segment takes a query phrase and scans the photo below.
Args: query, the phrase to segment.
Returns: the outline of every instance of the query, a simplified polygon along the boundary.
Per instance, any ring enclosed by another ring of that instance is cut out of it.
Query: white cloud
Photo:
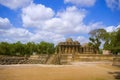
[[[43,31],[53,32],[59,34],[64,34],[64,35],[76,33],[87,33],[92,29],[96,28],[96,27],[100,26],[100,23],[99,22],[95,23],[91,23],[88,25],[84,24],[83,21],[86,16],[87,11],[83,9],[79,9],[74,6],[70,7],[67,7],[65,10],[59,11],[56,13],[50,8],[43,6],[45,5],[39,4],[31,4],[31,5],[27,7],[22,10],[22,15],[21,13],[22,17],[23,25],[26,27],[33,27]]]
[[[20,41],[24,43],[27,42],[31,41],[38,42],[42,41],[53,42],[56,44],[59,42],[64,40],[65,38],[63,35],[54,33],[55,32],[51,32],[39,30],[33,33],[26,29],[22,27],[17,28],[13,26],[12,25],[9,20],[8,18],[1,18],[0,16],[0,24],[1,22],[0,29],[0,41],[15,42]],[[10,26],[12,27],[9,27]]]
[[[41,4],[37,4],[37,5],[33,3],[31,4],[27,7],[22,9],[22,14],[23,26],[28,27],[26,26],[33,27],[38,27],[41,28],[39,27],[44,26],[44,22],[49,19],[53,17],[54,15],[54,11],[50,8],[48,8]]]
[[[108,32],[111,32],[115,30],[115,26],[109,26],[104,29]]]
[[[8,29],[12,27],[12,25],[8,19],[6,18],[1,18],[0,16],[0,29]]]
[[[28,39],[31,35],[32,37],[32,33],[27,30],[23,28],[15,28],[10,22],[8,18],[1,18],[0,16],[0,41],[5,41],[5,40],[13,42],[16,41],[27,41],[30,39],[27,40],[27,37]]]
[[[108,32],[116,31],[119,27],[120,29],[120,24],[117,26],[108,26],[104,29]]]
[[[7,30],[5,34],[2,35],[4,38],[9,39],[12,41],[10,42],[23,41],[21,42],[26,42],[30,41],[30,37],[34,35],[33,34],[27,30],[22,28],[12,28],[8,30]]]
[[[11,9],[15,9],[19,8],[24,7],[31,3],[33,0],[0,0],[0,4],[1,4]]]
[[[120,23],[116,28],[116,29],[120,28]]]
[[[120,9],[120,0],[106,0],[106,2],[107,6],[113,10],[116,9]]]
[[[78,29],[79,28],[85,28],[83,25],[83,20],[86,15],[86,11],[81,9],[82,10],[77,9],[74,5],[73,7],[70,7],[66,8],[66,10],[61,11],[56,14],[56,17],[54,17],[50,19],[45,22],[45,26],[43,28],[44,30],[53,31],[54,28],[54,32],[58,33],[62,34],[60,33],[64,34],[77,33],[82,30]]]
[[[85,7],[89,7],[94,5],[96,1],[97,0],[64,0],[65,3],[70,3],[74,4],[78,6]]]
[[[63,35],[54,33],[52,32],[44,31],[40,31],[36,33],[32,36],[31,35],[31,40],[34,41],[38,42],[43,41],[52,42],[56,44],[61,41],[64,41],[65,39],[65,37]]]
[[[100,27],[104,26],[99,22],[94,23],[84,24],[84,18],[86,17],[87,13],[87,11],[83,9],[78,9],[78,8],[74,6],[70,7],[68,7],[64,10],[59,11],[55,13],[52,9],[41,4],[36,4],[32,3],[28,6],[23,8],[22,11],[21,15],[24,27],[19,27],[19,28],[12,26],[12,25],[9,20],[10,19],[4,18],[0,18],[1,23],[3,23],[0,29],[0,34],[1,32],[0,38],[1,36],[0,41],[4,41],[5,40],[13,42],[19,41],[26,42],[31,41],[38,42],[43,41],[54,42],[56,44],[61,41],[64,41],[66,36],[69,37],[70,35],[79,35],[88,33],[91,30]],[[89,40],[83,36],[76,36],[75,39],[75,40],[79,40],[81,43],[86,42]],[[34,30],[30,31],[29,30],[30,27],[34,28]],[[5,24],[7,29],[3,29],[3,28]],[[11,26],[9,29],[8,26],[11,25]]]
[[[38,38],[43,37],[43,33],[44,31],[45,33],[50,35],[51,33],[55,35],[57,34],[58,35],[62,35],[60,36],[64,37],[63,35],[77,34],[82,34],[87,33],[91,30],[102,26],[102,24],[98,22],[94,23],[91,23],[87,25],[83,23],[84,18],[86,17],[87,11],[83,9],[78,9],[78,8],[74,6],[70,7],[68,7],[64,10],[59,11],[56,13],[50,8],[43,6],[45,5],[39,4],[32,4],[22,10],[22,14],[20,15],[22,15],[23,25],[28,28],[31,27],[33,27],[34,28],[36,33],[38,33],[34,36],[35,38],[35,40],[39,40]],[[49,39],[51,38],[46,37]],[[46,40],[45,37],[44,40]],[[42,33],[40,33],[41,31]],[[40,35],[42,34],[42,36]],[[42,39],[44,38],[40,38]],[[41,36],[38,36],[39,35]]]
[[[74,6],[73,7],[69,7],[65,10],[57,13],[56,17],[57,15],[57,17],[50,19],[45,22],[45,26],[42,28],[45,30],[52,31],[56,33],[65,34],[70,34],[77,33],[75,34],[80,33],[80,34],[83,33],[87,33],[91,30],[96,28],[103,27],[102,23],[98,22],[94,23],[87,24],[89,25],[84,24],[84,23],[83,21],[86,16],[86,11],[83,9],[79,9]]]

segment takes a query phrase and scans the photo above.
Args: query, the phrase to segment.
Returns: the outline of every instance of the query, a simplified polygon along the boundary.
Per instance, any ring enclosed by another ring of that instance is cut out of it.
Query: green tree
[[[94,48],[94,52],[97,53],[99,53],[100,49],[99,48],[101,43],[99,39],[97,38],[91,38],[90,36],[89,41],[90,39],[89,45],[93,47]]]
[[[24,44],[19,41],[15,43],[1,42],[0,43],[0,55],[4,55],[17,56],[22,56],[27,55],[28,56],[32,55],[33,52],[37,52],[39,54],[50,54],[54,53],[55,50],[54,45],[53,43],[43,42],[45,41],[43,41],[38,44],[33,43],[35,42],[29,42],[25,44]]]
[[[54,45],[53,43],[50,43],[42,41],[43,42],[40,42],[37,46],[38,49],[37,50],[39,54],[50,54],[54,53],[55,50]]]
[[[111,33],[111,38],[108,45],[111,46],[108,48],[112,51],[111,52],[115,54],[120,53],[120,28],[117,29],[117,30]]]
[[[90,36],[89,41],[90,39],[89,45],[93,47],[95,49],[95,53],[99,53],[100,51],[100,46],[102,41],[106,41],[108,36],[107,31],[104,29],[97,29],[93,30],[89,32]]]
[[[25,46],[25,54],[28,55],[28,56],[33,54],[33,52],[37,52],[37,45],[33,42],[29,42],[23,46]]]

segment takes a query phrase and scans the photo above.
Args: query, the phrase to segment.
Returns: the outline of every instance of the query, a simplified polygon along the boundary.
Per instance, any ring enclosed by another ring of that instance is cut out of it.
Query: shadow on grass
[[[116,71],[114,72],[108,72],[108,73],[113,75],[116,80],[120,80],[120,71]]]

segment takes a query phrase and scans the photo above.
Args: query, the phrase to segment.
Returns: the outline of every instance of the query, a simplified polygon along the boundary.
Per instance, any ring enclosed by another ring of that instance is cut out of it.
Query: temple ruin
[[[66,38],[66,42],[60,42],[58,45],[58,53],[63,54],[96,54],[95,49],[94,48],[90,46],[86,43],[82,45],[79,45],[81,44],[77,41],[73,41],[72,38],[68,38],[67,40]]]

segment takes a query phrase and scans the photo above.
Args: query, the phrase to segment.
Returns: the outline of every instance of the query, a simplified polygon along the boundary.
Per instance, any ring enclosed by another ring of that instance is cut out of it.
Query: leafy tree
[[[120,53],[120,28],[117,29],[117,30],[111,33],[111,38],[109,42],[108,46],[111,46],[107,48],[110,50],[111,50],[111,52],[115,54]]]
[[[0,54],[4,55],[8,55],[9,53],[9,44],[6,42],[1,42],[0,45]]]
[[[32,55],[34,51],[35,53],[37,49],[37,48],[36,44],[33,42],[27,42],[29,43],[25,44],[25,54],[28,55]]]
[[[0,42],[0,55],[4,55],[17,56],[22,56],[27,55],[28,56],[32,55],[33,52],[37,52],[39,54],[50,54],[54,53],[55,50],[54,45],[53,43],[43,42],[45,41],[43,41],[38,44],[33,43],[35,42],[29,42],[25,44],[23,44],[19,41],[15,43]]]
[[[55,50],[54,45],[53,43],[50,43],[42,41],[42,43],[41,41],[38,45],[38,53],[43,54],[50,54],[54,53]]]
[[[99,53],[100,48],[99,50],[99,48],[101,43],[98,38],[91,38],[90,36],[89,40],[92,42],[88,42],[90,43],[88,44],[94,48],[94,52],[97,53]]]
[[[107,39],[108,35],[106,31],[107,30],[101,29],[97,29],[93,30],[89,32],[90,36],[89,41],[90,39],[89,45],[91,46],[95,49],[95,53],[99,53],[100,51],[100,49],[101,41],[105,41]]]

